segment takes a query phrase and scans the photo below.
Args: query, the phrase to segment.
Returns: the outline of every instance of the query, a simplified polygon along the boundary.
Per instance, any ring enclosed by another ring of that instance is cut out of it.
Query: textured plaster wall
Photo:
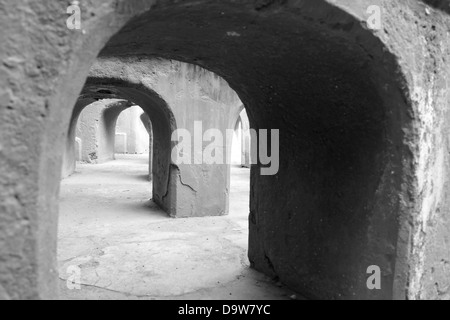
[[[277,177],[260,177],[258,165],[252,167],[252,192],[250,224],[250,257],[256,269],[279,278],[296,290],[312,297],[343,299],[390,299],[447,298],[449,273],[449,136],[449,17],[443,7],[426,7],[422,1],[404,0],[379,0],[383,8],[383,28],[377,32],[366,28],[367,8],[374,0],[232,1],[163,1],[129,0],[83,1],[83,32],[72,32],[65,27],[67,3],[5,0],[0,7],[0,44],[0,240],[0,298],[57,298],[56,247],[57,206],[61,164],[72,111],[96,57],[105,45],[102,56],[149,54],[200,65],[222,76],[238,94],[248,111],[252,128],[281,129],[281,167]],[[379,265],[383,271],[382,291],[367,291],[365,270],[369,264]],[[197,172],[188,170],[187,181],[195,186]],[[181,177],[187,169],[180,168]]]
[[[450,134],[448,125],[450,101],[450,18],[438,9],[431,7],[424,9],[422,5],[416,4],[406,9],[394,11],[409,22],[404,31],[417,39],[409,39],[394,44],[399,51],[402,44],[402,63],[407,70],[407,79],[411,96],[411,102],[415,111],[414,116],[417,125],[415,132],[417,143],[414,155],[416,167],[417,196],[414,200],[417,209],[409,213],[409,237],[401,240],[410,241],[410,255],[406,257],[411,267],[408,294],[409,299],[450,299],[450,224],[449,179],[450,175],[449,142]],[[440,4],[439,8],[449,8],[448,1],[434,1],[434,4]]]
[[[396,256],[396,276],[394,284],[394,298],[423,299],[448,299],[450,292],[450,274],[449,263],[450,257],[449,234],[450,230],[449,217],[449,142],[449,128],[447,122],[450,103],[449,88],[450,29],[449,0],[428,1],[404,1],[393,3],[382,1],[384,18],[383,31],[377,34],[390,51],[397,55],[397,60],[404,73],[404,89],[407,93],[406,98],[411,106],[408,116],[412,125],[403,129],[412,160],[403,167],[408,171],[401,188],[409,191],[401,197],[402,211],[399,217],[399,235]],[[363,16],[365,1],[360,8],[349,1],[339,1],[339,5],[354,15]]]

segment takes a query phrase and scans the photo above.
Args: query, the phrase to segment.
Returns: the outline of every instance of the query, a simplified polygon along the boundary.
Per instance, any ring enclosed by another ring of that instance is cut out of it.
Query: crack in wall
[[[187,187],[193,191],[193,192],[197,193],[198,191],[194,189],[194,188],[187,184],[182,181],[181,171],[180,173],[179,171],[179,178],[180,182],[183,186]]]

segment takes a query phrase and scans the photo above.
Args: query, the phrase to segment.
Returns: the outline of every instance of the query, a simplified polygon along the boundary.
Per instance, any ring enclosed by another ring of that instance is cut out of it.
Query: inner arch
[[[250,258],[255,268],[280,279],[306,295],[321,298],[364,297],[393,298],[396,266],[398,226],[399,198],[401,187],[403,148],[402,122],[407,109],[401,91],[401,79],[395,74],[396,62],[379,41],[352,16],[324,2],[304,1],[285,6],[271,5],[271,9],[252,7],[242,10],[242,5],[201,1],[158,6],[134,20],[113,37],[101,53],[100,57],[151,55],[197,64],[225,78],[236,91],[247,108],[252,127],[258,129],[281,129],[280,170],[276,176],[262,177],[257,166],[252,169],[252,192],[250,226]],[[371,265],[378,265],[389,272],[383,278],[383,291],[370,293],[365,286],[366,270]]]

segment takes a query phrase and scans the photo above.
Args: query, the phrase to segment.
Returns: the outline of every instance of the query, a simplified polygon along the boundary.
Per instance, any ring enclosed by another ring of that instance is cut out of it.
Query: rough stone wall
[[[396,264],[393,297],[399,299],[449,299],[449,273],[448,262],[450,258],[449,244],[448,177],[449,163],[448,154],[448,127],[446,121],[450,104],[449,93],[450,17],[444,13],[448,10],[448,0],[436,1],[403,1],[395,2],[379,1],[383,8],[383,29],[376,34],[396,57],[404,76],[405,99],[411,108],[407,116],[411,125],[403,128],[405,138],[411,157],[408,163],[402,162],[406,172],[402,184],[403,190],[408,190],[401,198],[401,210],[399,216],[399,233],[396,251]],[[362,1],[360,7],[349,1],[336,1],[340,6],[352,14],[360,17],[364,17],[364,10],[371,1]]]
[[[400,63],[406,71],[406,78],[410,101],[414,111],[412,115],[415,126],[411,133],[416,140],[413,151],[417,192],[411,199],[416,207],[402,217],[409,229],[400,241],[408,242],[408,254],[404,257],[410,266],[409,283],[406,296],[411,299],[439,299],[448,300],[450,296],[450,235],[449,171],[450,167],[449,156],[449,127],[448,123],[450,102],[450,16],[432,7],[426,7],[419,2],[406,8],[396,5],[392,5],[392,14],[400,16],[405,22],[403,26],[405,36],[394,39],[386,34],[386,39],[390,39],[389,43],[401,57]],[[447,1],[434,1],[442,4]]]
[[[229,82],[246,106],[253,127],[284,129],[281,150],[282,160],[280,174],[270,178],[260,178],[257,165],[253,167],[250,255],[256,269],[278,277],[293,288],[312,297],[344,299],[391,299],[448,298],[449,170],[449,82],[449,18],[445,11],[425,6],[421,0],[378,1],[383,7],[383,27],[380,31],[366,30],[367,8],[374,0],[242,1],[179,1],[113,0],[83,2],[83,32],[74,33],[66,28],[66,3],[5,0],[1,4],[0,91],[0,298],[55,298],[57,277],[55,264],[58,188],[63,150],[72,111],[93,61],[109,39],[131,21],[101,53],[110,56],[129,53],[148,54],[197,64],[215,72]],[[365,285],[367,264],[379,264],[383,270],[383,290],[369,293]]]

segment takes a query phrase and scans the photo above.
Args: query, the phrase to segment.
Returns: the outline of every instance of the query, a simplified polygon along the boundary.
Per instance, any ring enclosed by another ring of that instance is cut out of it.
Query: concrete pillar
[[[75,106],[71,119],[64,151],[62,171],[62,178],[68,177],[75,171],[76,161],[83,161],[89,163],[100,163],[114,159],[115,123],[117,119],[118,112],[129,106],[127,101],[120,100],[112,100],[108,99],[98,101],[94,99],[80,99]],[[117,109],[116,113],[106,112],[109,108]]]
[[[241,121],[242,135],[242,167],[249,168],[251,167],[251,144],[250,125],[249,121],[248,116],[245,110],[243,110],[240,116]]]
[[[139,106],[133,106],[121,112],[118,118],[116,128],[116,133],[121,133],[126,134],[127,138],[127,144],[126,153],[131,154],[143,154],[149,152],[148,145],[148,138],[149,140],[148,132],[145,127],[140,117],[143,111]],[[115,151],[118,153],[123,153],[121,152]]]
[[[75,140],[75,145],[76,161],[81,161],[82,159],[82,146],[83,144],[82,139],[81,139],[77,137]]]
[[[143,113],[140,117],[142,123],[146,129],[149,137],[149,181],[152,181],[153,177],[153,143],[154,141],[152,123],[149,117],[146,113]]]
[[[125,133],[117,132],[115,135],[115,153],[118,154],[128,154],[128,143],[127,134]]]
[[[61,175],[62,180],[74,173],[77,159],[81,160],[82,156],[82,144],[75,145],[77,136],[77,124],[81,111],[88,105],[96,102],[92,99],[79,99],[76,104],[72,113],[70,121],[69,128],[66,139],[64,147],[63,161]]]

